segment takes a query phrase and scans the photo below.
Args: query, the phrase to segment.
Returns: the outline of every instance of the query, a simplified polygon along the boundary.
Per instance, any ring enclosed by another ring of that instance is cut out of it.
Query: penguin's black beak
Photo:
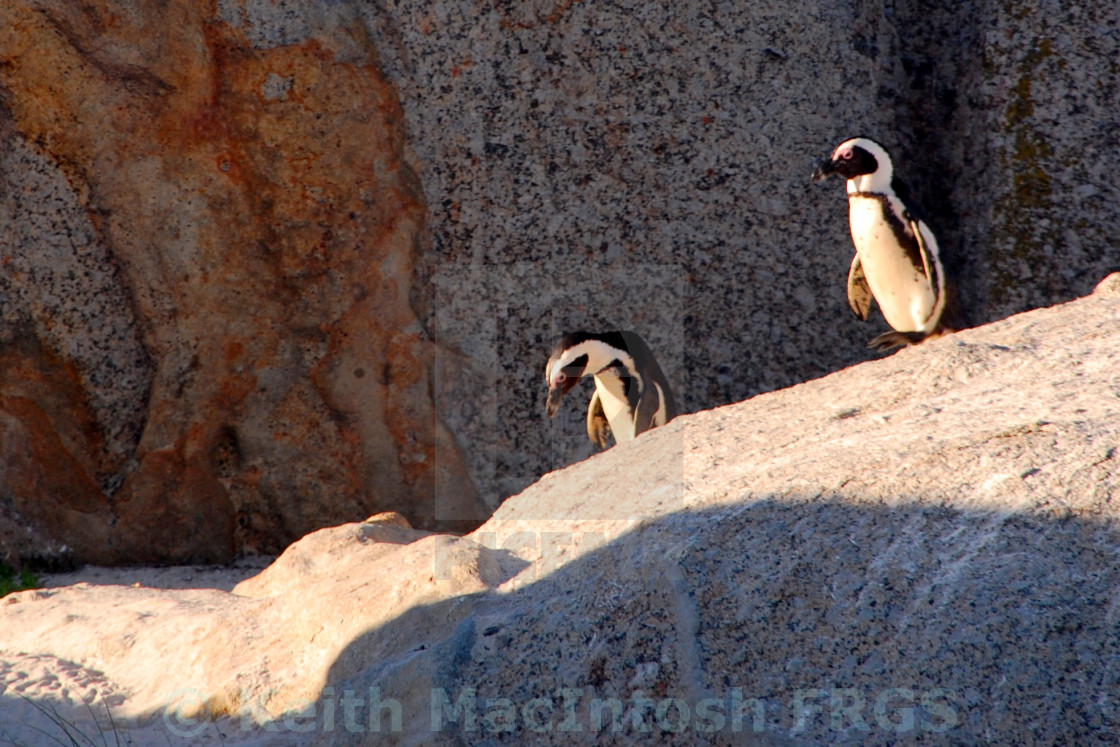
[[[554,386],[549,389],[546,406],[547,412],[550,418],[554,417],[559,408],[561,400],[564,394],[564,389],[560,386]]]
[[[837,163],[830,159],[820,163],[813,173],[811,178],[814,183],[822,181],[837,172]]]

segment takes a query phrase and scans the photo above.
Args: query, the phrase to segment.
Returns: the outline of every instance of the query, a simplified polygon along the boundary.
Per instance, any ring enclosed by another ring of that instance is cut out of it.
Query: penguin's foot
[[[903,347],[918,344],[927,338],[926,333],[916,332],[900,332],[892,330],[881,334],[869,341],[867,348],[882,352],[888,351],[898,347]]]
[[[899,347],[915,345],[925,341],[935,339],[957,331],[942,324],[929,333],[915,332],[899,332],[894,330],[878,335],[869,342],[867,347],[880,352],[884,352]]]

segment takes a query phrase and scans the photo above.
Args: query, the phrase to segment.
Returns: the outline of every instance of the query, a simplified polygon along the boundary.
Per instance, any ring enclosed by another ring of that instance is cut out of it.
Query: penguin
[[[595,384],[587,415],[587,430],[590,440],[602,449],[607,448],[608,438],[612,433],[616,443],[630,440],[642,433],[672,420],[678,413],[671,389],[666,378],[649,348],[638,334],[628,331],[593,332],[580,331],[564,334],[554,347],[546,367],[546,381],[549,387],[546,408],[550,418],[556,414],[563,396],[585,376],[593,376]]]
[[[949,331],[941,322],[946,300],[945,276],[935,235],[915,213],[906,187],[895,175],[892,161],[884,147],[870,138],[858,137],[843,141],[813,173],[812,180],[817,183],[836,173],[846,179],[851,234],[856,251],[849,272],[847,286],[849,305],[862,322],[867,320],[873,300],[877,301],[881,312],[893,331],[878,335],[867,346],[880,351],[914,344]]]

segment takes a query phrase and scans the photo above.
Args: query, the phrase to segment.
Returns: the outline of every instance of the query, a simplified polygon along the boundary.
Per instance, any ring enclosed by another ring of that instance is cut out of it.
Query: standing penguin
[[[595,390],[590,402],[587,417],[587,430],[590,439],[602,449],[606,449],[608,437],[613,434],[616,443],[629,440],[646,431],[666,423],[678,414],[668,382],[648,346],[637,334],[627,331],[597,333],[581,331],[566,334],[556,343],[546,368],[546,381],[548,385],[547,411],[550,417],[554,416],[564,395],[585,376],[594,376]]]
[[[841,143],[827,160],[816,169],[812,177],[814,183],[837,173],[847,180],[850,229],[856,252],[849,271],[847,292],[850,306],[861,320],[867,321],[873,299],[877,301],[886,320],[894,330],[877,336],[868,345],[878,350],[913,344],[948,331],[940,324],[946,298],[945,280],[936,239],[929,227],[915,215],[906,186],[895,176],[892,161],[883,146],[868,137],[857,137]]]

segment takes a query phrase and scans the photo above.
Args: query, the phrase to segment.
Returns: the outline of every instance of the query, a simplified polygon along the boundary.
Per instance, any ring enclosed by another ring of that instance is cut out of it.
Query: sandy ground
[[[58,588],[81,583],[104,586],[135,586],[165,589],[203,589],[210,588],[230,592],[236,584],[259,573],[276,559],[271,556],[251,556],[237,560],[230,566],[212,566],[202,565],[155,567],[113,567],[85,566],[69,573],[40,574],[41,585],[45,588]]]
[[[144,725],[113,720],[108,711],[120,709],[128,694],[99,671],[68,660],[42,654],[21,655],[10,653],[0,663],[0,691],[6,695],[0,707],[0,745],[76,744],[85,745],[119,744],[124,745],[164,744],[254,744],[257,736],[243,732],[236,721],[206,724],[155,718]],[[59,588],[85,583],[95,586],[126,586],[165,589],[215,589],[229,592],[238,583],[259,573],[276,559],[269,556],[253,556],[241,559],[229,566],[186,566],[117,568],[86,566],[70,572],[39,575],[42,588]]]

